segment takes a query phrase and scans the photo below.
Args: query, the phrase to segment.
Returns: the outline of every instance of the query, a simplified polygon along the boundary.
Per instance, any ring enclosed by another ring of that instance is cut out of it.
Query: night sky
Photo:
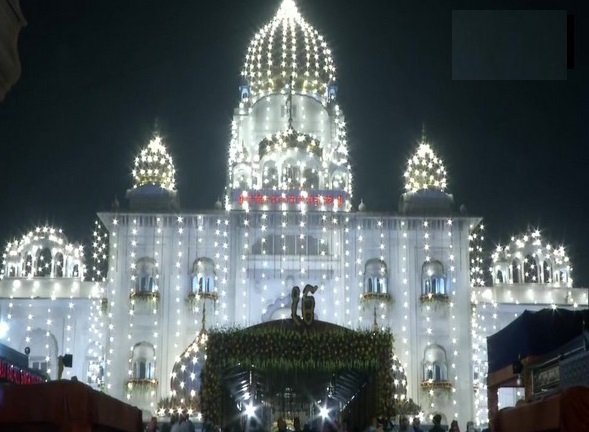
[[[210,209],[223,192],[231,118],[239,97],[240,72],[250,37],[275,14],[281,0],[215,0],[204,6],[202,1],[20,0],[28,24],[18,39],[23,75],[0,106],[0,135],[3,149],[0,167],[0,241],[5,242],[44,222],[63,227],[69,238],[87,244],[96,212],[109,209],[115,196],[122,200],[131,183],[130,169],[134,155],[148,142],[156,119],[175,161],[181,202],[184,209]],[[460,81],[452,79],[452,10],[472,9],[472,1],[372,0],[296,0],[305,18],[327,38],[336,62],[340,105],[346,115],[355,180],[354,193],[355,206],[363,198],[369,210],[395,212],[403,185],[402,172],[425,123],[431,143],[444,160],[449,174],[449,189],[458,205],[464,204],[470,214],[483,216],[492,246],[530,227],[540,228],[547,241],[566,245],[573,260],[575,286],[589,286],[589,234],[584,213],[589,196],[586,176],[589,159],[587,44],[587,7],[580,1],[477,1],[477,9],[563,9],[575,15],[575,68],[561,81]]]

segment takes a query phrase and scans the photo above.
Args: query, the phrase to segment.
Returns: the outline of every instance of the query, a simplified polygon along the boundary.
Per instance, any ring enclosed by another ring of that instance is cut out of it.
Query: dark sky
[[[96,211],[108,209],[115,195],[122,199],[131,182],[130,169],[133,157],[148,140],[156,117],[176,163],[181,203],[188,209],[211,208],[224,187],[230,122],[238,97],[239,75],[250,36],[273,16],[281,0],[212,0],[206,5],[202,1],[22,0],[21,5],[28,24],[18,40],[23,76],[0,106],[0,134],[3,149],[0,165],[0,240],[6,241],[45,221],[63,227],[70,238],[87,243]],[[586,1],[494,0],[476,2],[477,9],[563,9],[575,14],[576,40],[575,70],[569,70],[566,81],[452,81],[452,9],[472,9],[472,1],[372,0],[296,0],[304,15],[330,42],[338,70],[340,104],[347,118],[355,180],[355,202],[362,197],[370,210],[395,211],[402,188],[402,174],[425,121],[431,141],[445,161],[449,174],[449,188],[458,204],[465,204],[471,214],[483,216],[492,242],[501,242],[531,226],[540,228],[547,239],[567,245],[575,267],[576,285],[589,286],[589,236],[584,208],[589,197],[587,175],[589,160],[587,45],[588,39]]]

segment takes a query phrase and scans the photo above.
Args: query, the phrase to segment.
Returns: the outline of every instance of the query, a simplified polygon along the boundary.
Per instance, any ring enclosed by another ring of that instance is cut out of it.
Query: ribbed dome
[[[170,190],[174,190],[175,186],[175,170],[172,158],[168,153],[159,136],[155,136],[150,142],[135,159],[134,168],[132,172],[134,183],[133,187],[135,188],[146,185],[153,185]]]
[[[297,8],[294,0],[284,0],[274,18],[255,35],[249,45],[242,74],[250,86],[251,95],[255,99],[265,94],[282,92],[292,79],[294,92],[315,94],[320,97],[326,97],[329,84],[335,81],[335,69],[331,52],[322,36],[304,20]]]
[[[414,156],[409,159],[407,169],[404,174],[405,180],[405,190],[408,192],[415,192],[423,190],[434,190],[444,192],[447,186],[446,177],[446,172],[442,160],[436,156],[431,147],[424,138],[420,144]]]

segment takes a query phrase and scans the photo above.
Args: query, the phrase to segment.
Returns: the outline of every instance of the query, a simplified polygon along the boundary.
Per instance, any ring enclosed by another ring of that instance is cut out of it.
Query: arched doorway
[[[195,398],[205,421],[215,425],[225,426],[233,422],[241,421],[249,414],[266,430],[270,430],[280,417],[290,420],[298,416],[303,424],[320,421],[325,414],[344,416],[350,425],[363,428],[374,415],[393,415],[395,411],[395,395],[397,391],[391,371],[393,366],[393,338],[389,332],[355,331],[326,322],[314,321],[310,325],[298,324],[291,319],[280,319],[241,329],[213,330],[206,333],[206,359],[202,368],[199,393]],[[184,390],[194,393],[195,388],[177,379],[172,384],[175,395],[180,399],[191,398]],[[190,376],[198,373],[188,364],[194,361],[194,356],[182,354],[180,363],[185,362],[185,368],[175,366],[174,371],[189,371]],[[203,346],[201,333],[191,346]],[[187,374],[183,379],[191,379]]]

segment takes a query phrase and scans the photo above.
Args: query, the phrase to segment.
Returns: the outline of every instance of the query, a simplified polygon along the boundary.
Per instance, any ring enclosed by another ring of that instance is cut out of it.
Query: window
[[[29,340],[24,339],[23,347],[30,347],[29,362],[29,366],[30,368],[42,371],[55,378],[57,372],[53,366],[57,363],[57,342],[53,334],[46,330],[38,328],[31,331],[28,335]]]
[[[32,274],[32,270],[33,262],[32,255],[28,252],[23,263],[23,276],[26,277],[31,275]]]
[[[30,365],[31,369],[34,369],[39,370],[43,372],[48,373],[49,369],[49,362],[45,359],[47,358],[33,358],[35,359],[30,359]]]
[[[382,260],[374,258],[376,259],[371,259],[366,262],[364,276],[364,289],[365,293],[386,294],[388,286],[387,288],[388,273],[386,264]]]
[[[552,277],[552,264],[550,260],[545,260],[543,266],[543,282],[546,283],[551,283],[553,282]]]
[[[283,188],[291,190],[300,188],[301,182],[301,172],[299,167],[294,160],[289,160],[284,163],[282,171],[283,172],[282,179]]]
[[[158,291],[157,279],[159,278],[157,264],[155,259],[145,257],[138,260],[135,267],[135,291],[142,293],[152,293]],[[75,265],[74,272],[78,272]]]
[[[333,175],[332,180],[332,188],[336,190],[343,190],[346,188],[347,180],[346,182],[347,177],[345,173],[339,172],[337,172]]]
[[[443,265],[438,261],[430,261],[424,263],[422,267],[422,295],[447,295],[446,277]]]
[[[104,380],[104,368],[98,357],[88,357],[87,360],[86,383],[94,387],[98,387],[103,384]]]
[[[425,350],[423,364],[423,380],[444,381],[448,380],[447,373],[447,358],[445,349],[439,345],[429,345]]]
[[[538,268],[537,263],[535,257],[531,255],[527,255],[524,259],[524,283],[538,283]]]
[[[146,342],[142,342],[134,345],[132,356],[132,367],[133,379],[142,380],[151,380],[155,379],[155,351],[154,346]]]
[[[52,271],[52,260],[51,251],[48,247],[41,249],[37,255],[37,264],[36,277],[47,277],[51,275]]]
[[[215,283],[216,275],[214,262],[209,258],[204,257],[196,260],[193,265],[192,278],[192,294],[207,294],[215,292]]]
[[[319,189],[319,176],[317,170],[313,168],[305,168],[303,175],[302,184],[301,186],[306,189]]]
[[[497,270],[496,277],[496,283],[501,284],[503,284],[504,283],[503,274],[501,270]]]
[[[278,176],[278,171],[274,163],[275,162],[269,162],[264,165],[263,171],[262,184],[263,189],[270,189],[274,190],[278,188],[279,179]]]
[[[521,268],[521,264],[519,260],[520,259],[514,259],[511,264],[510,268],[512,279],[512,283],[516,284],[521,283],[521,272],[520,274]]]
[[[62,253],[58,252],[55,256],[54,261],[54,273],[55,277],[63,277],[64,275],[64,258]]]

